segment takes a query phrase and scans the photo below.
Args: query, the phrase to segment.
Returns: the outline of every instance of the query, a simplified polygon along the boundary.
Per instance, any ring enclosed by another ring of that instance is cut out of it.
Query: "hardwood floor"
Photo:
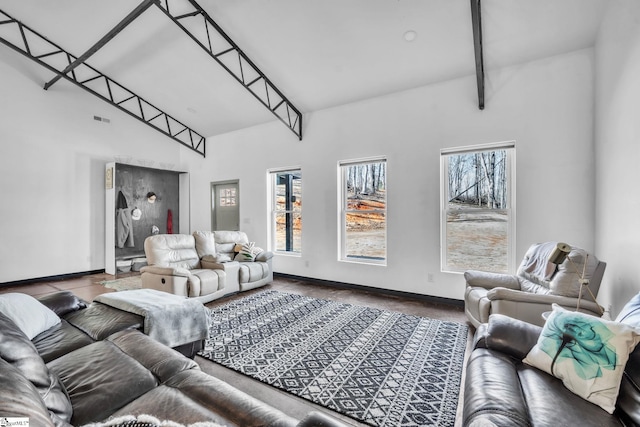
[[[225,297],[207,304],[208,307],[213,307],[264,289],[269,289],[360,305],[364,305],[412,315],[457,322],[467,324],[463,306],[439,301],[431,301],[409,295],[391,295],[368,289],[327,284],[276,275],[272,283],[258,289]],[[280,409],[292,416],[301,419],[311,410],[318,410],[329,414],[352,426],[365,426],[350,418],[346,417],[245,376],[196,355],[195,359],[202,370],[231,384],[247,393]],[[60,280],[49,280],[28,284],[0,287],[0,293],[13,292],[21,292],[37,297],[63,290],[69,290],[89,303],[98,295],[115,291],[103,286],[98,282],[115,279],[112,275],[102,273]],[[458,415],[455,425],[460,425],[462,396],[460,396]],[[138,274],[136,273],[118,274],[118,278]],[[470,327],[469,339],[473,330]]]

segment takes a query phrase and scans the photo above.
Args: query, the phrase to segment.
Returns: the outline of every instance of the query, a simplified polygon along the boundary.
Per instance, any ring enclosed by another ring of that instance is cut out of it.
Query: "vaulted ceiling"
[[[198,0],[199,4],[302,114],[463,76],[476,75],[470,0]],[[143,13],[90,58],[87,63],[205,136],[212,136],[278,119],[154,5]],[[487,79],[491,79],[491,70],[592,46],[608,0],[481,0],[484,60]],[[140,2],[129,0],[0,0],[0,9],[78,57],[122,21]],[[0,60],[30,62],[13,54],[4,46],[0,46]],[[81,90],[62,79],[48,90]],[[406,31],[416,32],[414,41],[404,40]],[[47,71],[42,85],[55,75]]]

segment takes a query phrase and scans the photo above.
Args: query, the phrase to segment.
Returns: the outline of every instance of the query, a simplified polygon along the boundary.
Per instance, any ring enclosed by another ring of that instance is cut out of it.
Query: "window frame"
[[[292,215],[299,214],[301,226],[300,235],[300,247],[299,251],[294,250],[295,244],[293,246],[292,250],[286,250],[278,249],[277,240],[277,224],[276,220],[278,214],[284,211],[277,211],[277,179],[279,175],[287,173],[295,174],[299,174],[301,182],[301,193],[303,192],[302,169],[300,166],[294,166],[292,167],[287,167],[271,169],[267,170],[268,193],[269,195],[268,200],[269,224],[268,238],[270,250],[276,254],[298,257],[302,257],[302,215],[303,207],[289,211],[285,210],[284,213],[290,212]]]
[[[339,161],[337,170],[338,178],[338,245],[338,261],[343,262],[383,266],[387,266],[388,254],[388,198],[386,192],[388,188],[388,161],[387,156],[376,156],[372,157]],[[348,211],[347,207],[348,203],[347,179],[346,175],[348,167],[373,163],[385,163],[385,209],[372,209],[371,212],[382,212],[384,215],[385,227],[384,231],[385,247],[385,254],[383,258],[365,257],[351,257],[347,255],[347,237],[346,228],[347,224],[346,217]]]
[[[440,167],[441,171],[440,196],[440,210],[441,272],[460,273],[470,269],[479,269],[470,266],[464,267],[457,267],[449,265],[447,247],[447,224],[449,199],[449,192],[448,159],[450,155],[470,154],[491,151],[505,150],[506,171],[505,175],[507,180],[506,185],[507,200],[505,210],[507,214],[507,242],[506,255],[507,273],[514,274],[516,267],[515,251],[516,239],[516,148],[515,141],[506,141],[502,142],[472,145],[460,147],[441,149]],[[487,211],[494,210],[486,208]]]

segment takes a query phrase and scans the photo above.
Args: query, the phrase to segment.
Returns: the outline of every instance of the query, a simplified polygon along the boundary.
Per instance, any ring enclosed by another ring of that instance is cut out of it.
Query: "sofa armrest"
[[[519,290],[520,288],[520,284],[516,276],[473,270],[469,270],[464,272],[464,277],[468,286],[479,287],[490,289],[497,287]]]
[[[577,298],[563,296],[550,294],[539,294],[502,288],[495,288],[487,292],[487,297],[490,301],[505,300],[522,303],[538,304],[550,307],[547,310],[551,310],[550,306],[554,303],[571,310],[575,310],[577,303]],[[587,299],[583,297],[580,302],[581,311],[598,314],[601,313],[600,306],[596,303]]]
[[[478,328],[474,340],[476,348],[485,348],[501,352],[509,355],[519,360],[523,359],[535,345],[542,330],[541,327],[510,317],[499,314],[492,314],[489,318],[489,322],[484,326]]]
[[[219,262],[215,261],[215,257],[206,256],[201,259],[201,266],[206,269],[221,270],[227,271],[228,270],[232,270],[239,266],[239,262],[235,261]]]
[[[58,317],[63,317],[67,314],[87,307],[86,303],[73,294],[71,291],[62,291],[37,298],[39,302],[46,306],[58,315]]]
[[[140,271],[143,273],[150,273],[159,275],[178,276],[188,277],[192,275],[190,271],[184,268],[176,267],[163,266],[159,266],[153,265],[155,266],[148,266],[142,267]]]
[[[256,256],[255,260],[261,262],[265,262],[272,258],[273,258],[273,252],[269,251],[263,251]]]

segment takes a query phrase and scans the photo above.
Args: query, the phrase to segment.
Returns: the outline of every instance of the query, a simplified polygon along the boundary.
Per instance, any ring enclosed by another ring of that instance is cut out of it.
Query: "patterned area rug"
[[[357,306],[270,290],[254,294],[211,310],[210,336],[200,355],[258,380],[374,426],[454,426],[468,330],[466,325],[390,312],[367,307]]]
[[[138,289],[141,289],[141,276],[130,276],[128,277],[120,278],[120,279],[100,281],[98,283],[108,288],[115,289],[118,291]]]

